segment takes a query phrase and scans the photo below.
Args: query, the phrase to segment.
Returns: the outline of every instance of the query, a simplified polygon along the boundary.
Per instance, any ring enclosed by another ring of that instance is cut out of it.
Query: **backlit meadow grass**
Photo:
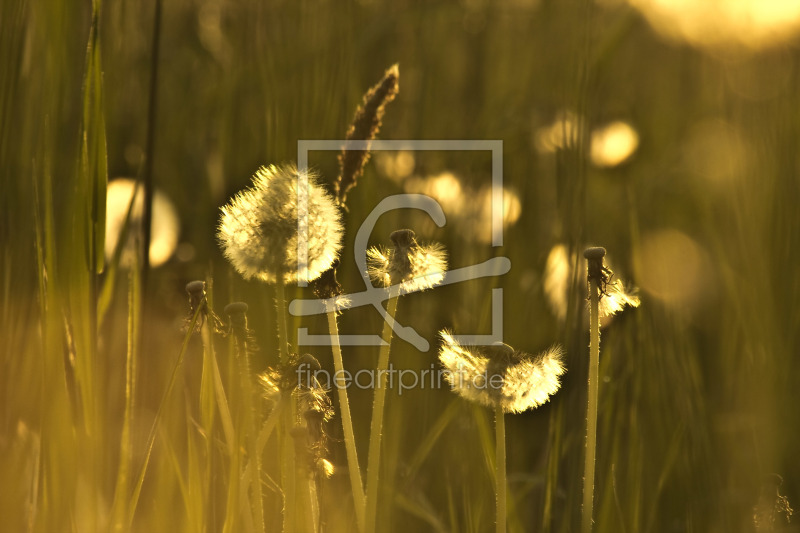
[[[796,8],[776,1],[706,3],[708,13],[641,0],[457,2],[182,0],[157,3],[8,0],[0,5],[0,530],[12,532],[322,531],[553,532],[742,532],[799,530],[787,509],[800,503],[800,273],[800,40]],[[492,154],[486,150],[375,150],[344,199],[336,178],[342,174],[337,150],[312,150],[307,157],[319,190],[310,211],[326,216],[320,244],[309,248],[325,284],[298,288],[292,251],[293,181],[299,140],[363,139],[370,125],[348,131],[364,94],[391,73],[379,140],[502,140],[502,246],[492,245]],[[222,229],[223,212],[259,171],[286,185],[273,220],[226,250],[225,239],[250,232],[243,214]],[[350,386],[345,392],[296,373],[317,366],[325,372],[393,369],[417,376],[455,369],[448,379],[407,387]],[[349,308],[338,299],[317,315],[290,314],[293,300],[336,297],[338,289],[324,273],[338,254],[337,280],[345,294],[386,287],[383,315],[371,305]],[[385,198],[400,193],[423,195],[440,207],[444,223],[419,209],[395,209],[381,216],[368,237],[369,263],[355,241],[363,221]],[[380,346],[298,346],[298,327],[310,335],[370,335],[389,341]],[[493,300],[501,309],[503,346],[463,347],[451,335],[493,333]],[[494,392],[463,388],[454,379],[474,371],[504,383]],[[641,305],[603,313],[624,288],[637,287]],[[487,263],[488,276],[447,284],[448,272]],[[613,273],[588,269],[584,250],[601,245]],[[143,257],[142,210],[152,209],[149,258]],[[150,184],[131,201],[134,181]],[[583,478],[595,487],[587,500]]]

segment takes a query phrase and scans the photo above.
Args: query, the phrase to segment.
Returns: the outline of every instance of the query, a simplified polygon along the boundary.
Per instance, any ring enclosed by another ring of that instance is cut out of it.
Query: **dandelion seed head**
[[[184,321],[183,331],[187,331],[191,325],[194,315],[199,310],[199,314],[194,326],[194,332],[199,332],[207,320],[209,324],[214,331],[219,332],[223,332],[222,322],[216,314],[210,308],[206,299],[206,281],[196,280],[186,284],[185,288],[189,296],[189,312]]]
[[[245,314],[248,310],[248,305],[244,302],[232,302],[225,306],[224,311],[227,315],[231,316],[239,314]]]
[[[331,477],[334,473],[335,469],[333,464],[328,460],[323,458],[318,461],[318,468],[322,474],[326,479]]]
[[[584,256],[587,260],[587,277],[589,281],[594,281],[600,293],[599,306],[599,317],[613,316],[625,307],[638,307],[640,303],[637,287],[627,286],[619,279],[613,279],[614,272],[602,263],[606,253],[605,247],[591,247],[584,250]]]
[[[584,257],[590,260],[601,260],[606,254],[606,249],[602,247],[589,247],[584,252]]]
[[[373,247],[367,251],[368,274],[371,279],[386,287],[399,284],[401,294],[415,292],[429,289],[441,283],[444,278],[444,274],[447,269],[447,257],[443,246],[437,243],[422,245],[418,243],[412,230],[405,229],[393,232],[390,237],[394,244],[394,248],[385,248]]]
[[[273,369],[269,369],[257,376],[258,382],[261,388],[262,396],[268,401],[274,405],[280,402],[281,392],[280,374]]]
[[[247,279],[257,278],[267,282],[275,282],[280,275],[286,283],[298,281],[298,247],[300,236],[298,232],[298,192],[300,173],[294,165],[260,167],[253,179],[253,185],[240,193],[228,204],[221,208],[222,214],[218,229],[218,237],[226,257],[238,272]],[[307,173],[308,182],[307,209],[307,261],[306,282],[315,279],[332,266],[340,251],[343,230],[338,209],[330,196],[317,182],[316,176]]]
[[[794,511],[791,507],[787,498],[779,493],[783,480],[781,476],[773,473],[765,476],[763,480],[757,504],[753,510],[753,520],[757,531],[774,531],[779,523],[789,524]]]
[[[250,336],[247,324],[247,318],[246,314],[249,306],[244,302],[232,302],[225,306],[224,312],[229,318],[230,331],[236,336],[244,340],[248,340]]]
[[[517,413],[538,407],[546,402],[560,387],[559,378],[565,371],[562,361],[563,352],[557,345],[537,355],[528,354],[501,343],[486,347],[465,347],[459,344],[448,331],[441,331],[440,335],[443,341],[439,355],[440,361],[447,371],[446,378],[455,392],[466,399],[493,408],[500,407],[506,413]]]
[[[605,285],[605,292],[600,299],[599,304],[599,316],[602,317],[614,315],[623,310],[624,306],[634,307],[638,307],[640,303],[640,299],[638,295],[638,288],[630,286],[626,287],[621,280],[615,280]]]

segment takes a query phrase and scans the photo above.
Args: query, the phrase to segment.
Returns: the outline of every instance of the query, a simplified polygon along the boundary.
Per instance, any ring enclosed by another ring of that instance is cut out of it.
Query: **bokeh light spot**
[[[710,261],[707,253],[697,242],[687,235],[675,229],[667,229],[653,232],[645,236],[640,252],[639,264],[642,270],[637,273],[636,281],[642,290],[667,305],[682,311],[688,311],[696,307],[704,300],[713,284]]]
[[[635,129],[627,123],[622,121],[616,121],[592,131],[591,140],[591,157],[592,163],[600,167],[614,167],[628,160],[638,147],[639,143],[639,136]]]
[[[668,38],[685,41],[693,45],[706,48],[743,47],[759,49],[785,41],[796,35],[800,26],[800,2],[793,0],[628,0],[629,4],[641,12],[655,30]]]
[[[151,242],[149,252],[151,268],[160,266],[170,259],[177,245],[179,234],[179,217],[170,200],[159,191],[155,191],[153,197],[153,208],[151,234]],[[136,181],[128,178],[119,178],[109,182],[107,190],[107,207],[105,253],[107,261],[111,259],[123,228],[127,211],[136,187]],[[121,264],[130,266],[132,259],[134,236],[141,222],[144,201],[142,191],[139,191],[134,202],[128,238],[121,257]]]

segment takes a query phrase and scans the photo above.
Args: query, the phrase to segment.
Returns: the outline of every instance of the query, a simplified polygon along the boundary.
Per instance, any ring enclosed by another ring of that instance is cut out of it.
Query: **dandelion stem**
[[[600,339],[598,278],[590,277],[589,282],[590,304],[590,354],[588,388],[587,432],[586,444],[581,533],[591,533],[593,526],[592,520],[593,508],[593,500],[596,448],[599,377],[599,347]]]
[[[275,285],[276,289],[276,309],[278,329],[278,338],[280,358],[281,364],[287,364],[289,359],[288,348],[288,333],[286,315],[286,309],[285,290],[282,272],[277,272],[277,281]]]
[[[362,478],[355,443],[353,424],[350,411],[347,389],[337,381],[334,385],[338,392],[347,458],[357,523],[359,532],[364,532],[365,497]],[[344,375],[344,368],[341,348],[338,341],[338,326],[335,311],[331,310],[328,314],[328,320],[329,330],[332,338],[337,339],[332,346],[333,357],[336,376]]]
[[[396,314],[398,296],[395,292],[389,299],[387,303],[387,319],[384,324],[382,336],[384,343],[380,349],[377,371],[376,390],[375,390],[370,433],[367,475],[367,486],[365,506],[365,532],[375,533],[376,527],[378,487],[382,430],[386,392],[386,382],[394,320]]]
[[[297,512],[296,507],[296,476],[297,476],[295,443],[292,431],[295,425],[295,409],[296,399],[290,390],[281,391],[281,413],[282,433],[281,462],[281,486],[284,495],[283,528],[283,533],[293,533],[296,529]],[[281,364],[286,366],[289,362],[288,341],[284,279],[283,273],[279,269],[276,273],[276,317],[278,328],[278,340]]]
[[[502,408],[499,404],[495,409],[496,458],[495,465],[496,495],[496,533],[506,533],[507,486],[506,477],[506,457],[505,426],[504,413]]]
[[[282,391],[282,414],[281,418],[283,428],[281,456],[281,486],[284,497],[283,522],[283,533],[293,533],[296,529],[296,494],[295,485],[296,469],[295,444],[291,431],[294,426],[294,407],[291,391]]]

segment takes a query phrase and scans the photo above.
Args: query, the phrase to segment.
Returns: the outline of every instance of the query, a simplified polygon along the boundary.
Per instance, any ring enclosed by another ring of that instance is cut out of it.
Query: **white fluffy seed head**
[[[438,285],[443,281],[447,266],[447,256],[444,247],[438,243],[421,245],[416,241],[414,232],[410,230],[399,230],[392,233],[391,237],[394,244],[394,248],[373,247],[367,251],[368,275],[374,281],[385,287],[399,284],[400,294],[404,294],[426,290]]]
[[[466,399],[491,408],[501,407],[504,412],[515,413],[538,407],[546,402],[560,387],[559,378],[565,371],[562,361],[563,350],[557,346],[553,346],[541,354],[533,355],[518,351],[504,344],[486,347],[464,347],[456,341],[450,332],[441,330],[440,335],[443,341],[439,355],[440,361],[447,371],[446,378],[455,392]]]
[[[638,296],[638,288],[630,286],[626,287],[621,280],[615,280],[605,285],[605,294],[602,294],[599,303],[599,316],[602,317],[614,315],[623,310],[624,306],[638,307],[640,303],[640,299]]]
[[[309,174],[302,176],[294,165],[286,164],[279,166],[260,167],[253,178],[253,185],[237,194],[229,203],[221,208],[222,213],[217,234],[225,256],[239,273],[247,279],[257,278],[267,282],[275,282],[280,275],[286,284],[300,279],[298,272],[300,235],[298,231],[298,193],[301,177],[307,177],[307,215],[303,222],[307,223],[307,254],[304,281],[316,279],[334,263],[340,251],[343,231],[340,213],[333,199],[318,183],[315,175]]]

